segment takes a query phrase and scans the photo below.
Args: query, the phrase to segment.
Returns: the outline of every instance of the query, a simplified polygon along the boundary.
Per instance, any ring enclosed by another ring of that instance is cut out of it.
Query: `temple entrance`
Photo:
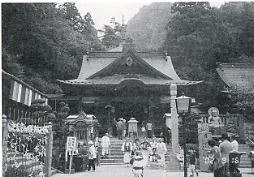
[[[130,120],[130,118],[134,117],[139,123],[137,124],[141,124],[143,120],[144,121],[146,120],[148,115],[146,109],[147,111],[147,105],[143,104],[145,103],[135,102],[115,102],[113,105],[115,106],[116,110],[115,114],[116,118],[122,118],[126,119],[126,121]]]

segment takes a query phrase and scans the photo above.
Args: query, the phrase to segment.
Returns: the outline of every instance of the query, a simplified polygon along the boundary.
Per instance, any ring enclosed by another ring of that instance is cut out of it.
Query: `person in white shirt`
[[[102,137],[101,141],[102,153],[102,158],[106,158],[109,154],[110,139],[108,133],[104,133],[106,134]]]
[[[231,138],[231,152],[238,152],[238,142],[236,140],[235,135],[232,135]]]
[[[126,164],[128,166],[130,162],[131,158],[131,153],[133,149],[133,146],[129,138],[127,136],[126,139],[124,143],[122,145],[121,151],[123,152],[124,156],[123,160],[124,164]]]
[[[89,148],[88,159],[88,171],[90,171],[92,166],[93,170],[94,172],[95,170],[95,164],[96,154],[96,150],[94,144],[94,142],[93,141],[89,141],[88,144]]]
[[[150,143],[151,148],[149,148],[149,158],[151,162],[156,161],[157,161],[157,154],[156,156],[157,150],[157,142],[156,137],[153,137],[151,142]]]
[[[159,141],[156,146],[157,146],[156,149],[157,152],[161,159],[159,161],[158,165],[164,167],[165,165],[165,155],[167,151],[166,145],[165,144],[162,140],[161,138],[157,141]]]

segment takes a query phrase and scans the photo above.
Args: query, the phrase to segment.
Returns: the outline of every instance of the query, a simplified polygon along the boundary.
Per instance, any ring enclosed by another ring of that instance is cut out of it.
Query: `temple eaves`
[[[126,82],[138,83],[143,85],[150,86],[157,85],[155,86],[176,84],[177,85],[189,85],[198,84],[204,81],[196,81],[182,80],[177,74],[172,63],[170,56],[166,56],[165,54],[153,52],[154,53],[142,52],[136,52],[133,43],[129,42],[123,46],[122,52],[118,51],[106,51],[108,52],[95,51],[83,56],[83,61],[78,78],[71,80],[58,80],[59,83],[70,85],[76,85],[89,86],[94,85],[98,86],[103,85],[120,85]]]

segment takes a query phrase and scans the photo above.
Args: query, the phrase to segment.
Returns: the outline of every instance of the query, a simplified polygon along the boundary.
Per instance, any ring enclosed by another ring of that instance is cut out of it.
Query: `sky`
[[[92,18],[95,24],[95,28],[97,29],[101,29],[106,25],[110,25],[110,21],[112,17],[115,17],[115,21],[120,23],[121,25],[122,23],[122,15],[124,15],[124,22],[125,24],[138,13],[140,8],[145,5],[149,5],[153,2],[176,2],[174,1],[168,0],[170,1],[166,1],[160,0],[162,1],[138,0],[134,1],[132,0],[126,1],[128,0],[108,1],[110,0],[104,1],[99,0],[87,1],[74,1],[82,17],[89,11],[92,16]],[[225,3],[224,2],[223,0],[219,0],[217,1],[210,1],[211,6],[218,6]]]
[[[124,22],[125,24],[138,13],[140,8],[145,5],[148,5],[152,3],[152,1],[123,1],[92,1],[88,2],[78,2],[77,1],[76,6],[83,17],[89,11],[92,16],[92,18],[95,24],[95,28],[99,29],[103,28],[105,24],[110,26],[110,19],[114,17],[116,22],[118,22],[122,25],[122,16],[124,16]]]

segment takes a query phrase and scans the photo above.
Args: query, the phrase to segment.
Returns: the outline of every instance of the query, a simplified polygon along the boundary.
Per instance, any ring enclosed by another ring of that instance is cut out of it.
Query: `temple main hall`
[[[132,39],[126,39],[124,43],[116,48],[106,51],[92,51],[83,56],[83,61],[78,78],[71,80],[58,80],[59,83],[65,94],[50,99],[53,105],[63,101],[69,105],[72,114],[79,114],[82,110],[86,113],[95,115],[101,125],[101,130],[106,129],[121,117],[127,120],[133,117],[139,121],[138,125],[149,120],[154,124],[154,127],[161,127],[164,122],[163,115],[170,112],[170,101],[171,97],[170,92],[170,85],[191,85],[199,83],[201,81],[192,81],[180,79],[175,70],[170,57],[166,53],[152,52],[139,52],[135,50],[135,46]]]

